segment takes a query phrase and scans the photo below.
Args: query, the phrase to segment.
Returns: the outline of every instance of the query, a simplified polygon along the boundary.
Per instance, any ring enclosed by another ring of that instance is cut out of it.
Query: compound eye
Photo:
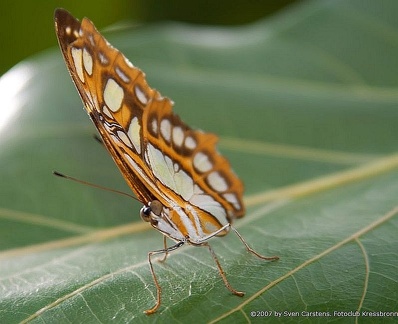
[[[150,222],[151,218],[150,216],[151,214],[151,207],[149,206],[143,206],[140,211],[140,217],[146,222]]]

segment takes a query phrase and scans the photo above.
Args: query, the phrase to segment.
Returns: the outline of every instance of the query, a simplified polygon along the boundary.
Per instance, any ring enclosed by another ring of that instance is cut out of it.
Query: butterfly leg
[[[167,245],[166,241],[167,237],[165,236],[163,236],[163,239],[164,249],[166,252],[165,251],[164,256],[163,258],[158,260],[160,262],[164,262],[167,258],[168,256]]]
[[[167,255],[168,253],[177,249],[186,243],[185,241],[181,241],[176,244],[167,248],[165,248],[161,250],[152,251],[148,253],[148,259],[151,273],[157,290],[157,296],[156,303],[153,307],[149,309],[144,311],[147,315],[150,315],[156,312],[159,307],[161,303],[161,288],[158,281],[154,271],[153,265],[151,259],[152,256],[159,254],[165,254]]]
[[[246,293],[235,290],[232,286],[231,286],[226,277],[224,270],[223,270],[219,261],[214,251],[211,247],[207,242],[204,242],[199,245],[204,246],[206,246],[209,250],[216,264],[219,271],[221,277],[227,289],[235,295],[242,297]]]
[[[244,245],[248,252],[252,253],[253,254],[259,258],[265,260],[271,261],[275,261],[279,259],[279,258],[280,257],[276,256],[267,257],[260,254],[254,250],[248,245],[244,239],[239,233],[233,226],[230,226],[230,227],[235,233]]]

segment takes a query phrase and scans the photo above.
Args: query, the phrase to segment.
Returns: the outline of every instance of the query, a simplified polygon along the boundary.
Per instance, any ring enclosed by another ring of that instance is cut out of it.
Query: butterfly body
[[[245,212],[242,198],[243,192],[243,184],[231,169],[227,160],[216,150],[217,136],[192,129],[172,112],[173,102],[148,85],[143,72],[132,64],[121,52],[111,46],[96,29],[90,20],[85,18],[80,22],[64,9],[57,9],[55,15],[56,33],[68,70],[84,104],[86,110],[96,127],[105,145],[129,186],[144,206],[141,210],[141,218],[163,234],[178,243],[174,246],[149,253],[149,261],[153,277],[158,290],[158,300],[156,305],[146,313],[153,313],[160,304],[160,289],[151,262],[151,254],[167,253],[187,242],[196,245],[206,245],[212,251],[205,241],[214,236],[221,236],[227,234],[234,219],[242,217]],[[226,279],[217,260],[221,276]],[[236,291],[226,283],[228,289],[235,293]]]

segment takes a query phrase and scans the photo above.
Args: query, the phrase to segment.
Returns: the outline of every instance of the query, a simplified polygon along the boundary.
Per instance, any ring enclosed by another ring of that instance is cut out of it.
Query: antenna
[[[142,203],[138,198],[134,196],[124,192],[114,189],[109,188],[95,184],[82,180],[63,174],[57,171],[53,171],[53,174],[56,176],[70,180],[74,181],[78,183],[93,187],[99,189],[115,193],[123,195],[133,199]]]

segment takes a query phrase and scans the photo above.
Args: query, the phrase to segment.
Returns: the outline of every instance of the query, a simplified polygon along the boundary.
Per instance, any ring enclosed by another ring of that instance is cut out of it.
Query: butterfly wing
[[[132,150],[131,142],[128,136],[128,123],[134,118],[141,119],[145,105],[131,92],[140,87],[145,88],[149,96],[157,97],[158,93],[148,87],[145,81],[143,72],[133,67],[121,53],[111,47],[107,42],[97,31],[93,25],[88,19],[84,19],[81,23],[66,11],[62,9],[57,9],[55,16],[56,31],[61,50],[73,81],[81,97],[87,111],[101,136],[103,142],[131,188],[140,200],[144,203],[154,200],[154,196],[148,188],[142,185],[142,180],[126,161],[125,154],[127,154],[136,161],[142,161],[142,157],[136,150]],[[125,84],[123,88],[116,83],[120,80]],[[129,70],[130,76],[122,74],[124,70]],[[124,145],[120,138],[127,141]],[[119,74],[114,70],[117,66]]]
[[[216,151],[217,136],[193,130],[184,123],[172,111],[172,103],[168,98],[162,97],[158,91],[149,87],[146,82],[144,73],[129,62],[122,53],[115,49],[105,40],[88,19],[84,18],[81,23],[66,11],[59,8],[55,14],[56,31],[59,43],[69,71],[87,111],[101,135],[103,141],[128,184],[140,200],[146,204],[156,199],[169,208],[181,205],[192,205],[195,215],[200,215],[200,220],[195,223],[211,222],[213,230],[236,217],[244,216],[244,206],[242,201],[243,185],[231,169],[228,161]]]

